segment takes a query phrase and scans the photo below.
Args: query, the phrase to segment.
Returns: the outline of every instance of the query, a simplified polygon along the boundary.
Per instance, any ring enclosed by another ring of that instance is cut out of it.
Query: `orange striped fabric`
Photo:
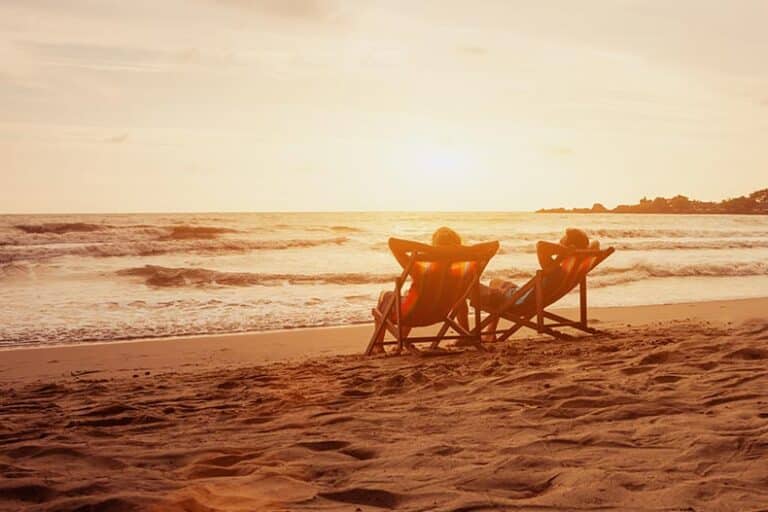
[[[565,258],[560,265],[560,277],[559,282],[555,282],[550,286],[545,286],[544,300],[546,304],[550,304],[558,300],[576,287],[587,273],[594,267],[597,258],[594,256],[577,256],[573,255]]]
[[[401,302],[401,320],[404,325],[413,327],[430,325],[442,321],[468,287],[475,276],[478,268],[478,263],[474,261],[445,263],[441,262],[416,262],[411,272],[412,278],[411,286]]]
[[[582,255],[572,255],[563,259],[555,270],[544,275],[542,280],[543,290],[543,302],[545,307],[555,302],[573,290],[589,272],[593,269],[597,262],[597,257],[593,255],[586,256]],[[515,308],[521,314],[535,309],[535,292],[532,290],[518,300],[519,309]]]

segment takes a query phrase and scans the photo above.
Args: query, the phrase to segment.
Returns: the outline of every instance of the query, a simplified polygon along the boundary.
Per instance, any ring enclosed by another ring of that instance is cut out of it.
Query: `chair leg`
[[[579,287],[580,302],[579,306],[580,318],[580,324],[584,329],[588,329],[587,306],[587,285],[586,274],[580,282]]]
[[[537,325],[537,329],[539,333],[543,332],[544,327],[543,308],[543,299],[542,272],[538,270],[535,277],[535,289],[536,309]]]
[[[442,340],[443,336],[447,333],[449,326],[447,322],[444,322],[437,334],[435,341],[431,342],[430,349],[437,349]]]
[[[401,308],[401,299],[399,285],[395,294],[394,303],[396,319],[396,336],[398,344],[398,354],[404,347],[404,338],[402,329]]]
[[[376,307],[372,311],[372,315],[374,316],[375,324],[374,332],[370,340],[364,355],[370,355],[373,353],[374,347],[377,343],[377,340],[381,337],[386,326],[386,320],[388,317],[394,300],[390,299],[388,303],[384,306],[383,311],[379,311]],[[383,351],[383,343],[381,347]]]
[[[380,320],[376,314],[378,312],[375,310],[371,310],[374,317],[375,326],[374,331],[371,337],[368,345],[365,352],[365,355],[372,355],[376,346],[379,345],[377,341],[381,334],[384,328],[384,322]],[[384,345],[380,345],[382,349]]]
[[[495,338],[494,342],[503,342],[513,335],[523,327],[526,326],[518,321],[512,321],[516,324],[504,331],[501,336],[495,334]]]

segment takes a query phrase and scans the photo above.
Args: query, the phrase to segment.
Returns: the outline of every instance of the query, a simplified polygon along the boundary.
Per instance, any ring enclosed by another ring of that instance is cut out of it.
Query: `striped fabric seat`
[[[466,261],[464,262],[421,262],[415,263],[412,272],[412,283],[401,304],[401,318],[403,325],[415,327],[432,325],[443,320],[447,314],[477,275],[478,265],[477,261]],[[392,312],[391,319],[395,319],[395,312]]]
[[[574,255],[566,257],[561,261],[559,266],[548,272],[542,273],[543,301],[545,305],[553,304],[576,288],[586,276],[597,264],[598,255]],[[535,311],[536,301],[534,290],[532,288],[526,295],[518,301],[519,311],[531,310]]]
[[[498,250],[499,242],[488,242],[471,246],[435,247],[412,241],[390,239],[390,248],[395,252],[394,245],[404,248],[408,256],[407,262],[399,260],[404,267],[400,277],[395,282],[394,290],[383,296],[388,298],[379,310],[378,306],[372,310],[375,328],[365,353],[369,355],[377,351],[382,352],[385,345],[396,345],[399,352],[404,346],[414,350],[415,343],[430,343],[432,348],[437,348],[441,341],[447,339],[460,340],[479,346],[480,342],[479,320],[480,310],[476,311],[476,328],[471,332],[456,321],[457,310],[478,288],[480,276],[488,263]],[[440,324],[437,335],[415,337],[403,333],[413,327],[423,327]],[[394,337],[394,342],[383,339],[387,332]],[[410,279],[410,286],[403,296],[403,287]],[[457,335],[448,335],[452,329]]]
[[[560,260],[559,265],[547,271],[541,270],[528,283],[517,289],[500,304],[487,305],[483,308],[489,315],[483,320],[482,328],[493,325],[494,319],[503,318],[513,323],[510,328],[497,332],[484,332],[484,338],[502,342],[524,326],[558,338],[568,337],[553,328],[560,327],[568,327],[590,333],[598,332],[587,326],[587,275],[615,251],[612,247],[604,250],[577,250]],[[545,310],[578,286],[580,293],[580,318],[577,322]],[[546,320],[553,321],[546,324]]]

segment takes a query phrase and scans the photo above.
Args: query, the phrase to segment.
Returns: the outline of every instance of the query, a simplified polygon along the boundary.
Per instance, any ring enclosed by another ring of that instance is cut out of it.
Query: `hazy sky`
[[[740,195],[768,185],[768,1],[680,1],[344,0],[0,0],[0,212],[339,210],[524,210],[547,206],[584,206],[600,200],[610,206],[647,196],[683,194],[706,200]]]

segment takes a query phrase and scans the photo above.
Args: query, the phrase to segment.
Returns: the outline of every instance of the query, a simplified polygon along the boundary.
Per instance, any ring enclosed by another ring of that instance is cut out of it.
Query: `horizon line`
[[[157,211],[137,211],[102,211],[80,212],[0,212],[0,216],[33,215],[145,215],[178,214],[334,214],[357,213],[536,213],[536,210],[210,210],[188,211],[179,210]]]

